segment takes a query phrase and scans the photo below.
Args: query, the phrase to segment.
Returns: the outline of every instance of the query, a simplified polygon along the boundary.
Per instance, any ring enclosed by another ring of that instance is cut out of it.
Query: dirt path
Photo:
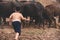
[[[51,28],[43,30],[44,29],[31,28],[24,28],[20,31],[22,32],[20,38],[19,36],[19,40],[60,40],[60,30],[59,29]],[[7,28],[1,29],[0,27],[0,40],[14,40],[14,36],[15,34],[13,29],[11,28]]]

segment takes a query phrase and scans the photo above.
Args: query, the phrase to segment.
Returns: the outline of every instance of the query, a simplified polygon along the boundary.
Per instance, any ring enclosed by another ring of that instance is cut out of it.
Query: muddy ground
[[[60,29],[52,28],[46,28],[45,30],[36,28],[30,27],[28,28],[22,28],[21,32],[21,36],[19,36],[19,40],[60,40]],[[3,28],[0,28],[0,40],[14,40],[15,33],[12,27],[8,26],[3,26]],[[0,27],[2,27],[1,25]]]

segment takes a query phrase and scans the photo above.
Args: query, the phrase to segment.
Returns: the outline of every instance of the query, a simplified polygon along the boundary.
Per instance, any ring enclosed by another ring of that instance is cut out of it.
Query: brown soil
[[[52,28],[48,28],[44,30],[43,29],[31,28],[22,28],[21,32],[21,36],[19,36],[19,40],[60,40],[60,29]],[[13,29],[12,28],[8,28],[4,26],[6,28],[1,29],[3,28],[0,28],[0,40],[14,40],[15,33]]]

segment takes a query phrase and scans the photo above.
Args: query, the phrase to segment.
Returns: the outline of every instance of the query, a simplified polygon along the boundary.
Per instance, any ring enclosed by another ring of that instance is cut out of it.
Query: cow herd
[[[58,16],[58,18],[60,18],[60,8],[59,7],[57,7],[58,5],[56,6],[56,4],[48,5],[45,7],[41,3],[38,2],[32,2],[32,1],[29,1],[29,2],[15,2],[15,3],[14,2],[0,2],[0,15],[5,20],[5,18],[9,17],[9,16],[14,11],[14,7],[20,7],[20,10],[24,17],[28,17],[29,15],[30,19],[32,20],[28,23],[31,24],[33,21],[35,22],[36,25],[41,26],[42,25],[43,28],[47,23],[48,27],[51,27],[52,24],[54,27],[56,27],[56,18],[54,18]],[[60,19],[59,20],[60,21]],[[35,21],[34,21],[35,20]]]

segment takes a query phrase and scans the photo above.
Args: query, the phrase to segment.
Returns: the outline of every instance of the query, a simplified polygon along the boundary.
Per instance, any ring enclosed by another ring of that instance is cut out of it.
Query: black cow
[[[59,16],[60,18],[60,9],[59,4],[52,4],[45,7],[45,8],[47,11],[47,15],[49,15],[49,17],[51,20],[51,21],[55,23],[55,28],[56,26],[56,21],[54,17],[55,17]],[[50,24],[51,24],[51,23],[50,22]]]
[[[26,2],[22,7],[22,14],[25,16],[29,16],[34,19],[35,19],[36,22],[35,23],[40,25],[41,23],[42,25],[43,19],[42,15],[44,10],[44,9],[43,5],[38,2]]]
[[[11,14],[13,10],[12,6],[12,3],[10,2],[1,2],[0,5],[0,16],[4,17],[8,17],[10,14],[10,12]]]
[[[6,17],[10,17],[9,16],[13,11],[13,9],[12,4],[13,6],[12,2],[0,2],[0,17],[2,17],[5,23],[5,21]]]
[[[49,13],[50,10],[46,8],[45,7],[43,14],[42,13],[43,18],[43,22],[44,20],[43,25],[46,25],[47,24],[50,28],[53,22],[55,27],[56,24],[56,21],[53,15],[53,13],[52,15],[50,11]]]
[[[21,12],[25,17],[29,16],[34,19],[35,19],[36,22],[35,23],[40,25],[42,22],[42,15],[44,8],[42,4],[38,2],[28,1],[29,2],[25,1],[18,2],[18,1],[14,3],[13,3],[15,7],[20,7],[21,8]]]
[[[0,3],[0,14],[1,12],[0,16],[4,17],[2,18],[10,17],[8,16],[12,13],[14,9],[12,8],[16,7],[20,7],[22,13],[25,17],[30,16],[32,18],[36,20],[36,22],[35,23],[40,25],[43,21],[43,17],[42,16],[44,9],[43,5],[40,3],[38,2],[34,2],[30,1],[28,2],[6,2]]]

